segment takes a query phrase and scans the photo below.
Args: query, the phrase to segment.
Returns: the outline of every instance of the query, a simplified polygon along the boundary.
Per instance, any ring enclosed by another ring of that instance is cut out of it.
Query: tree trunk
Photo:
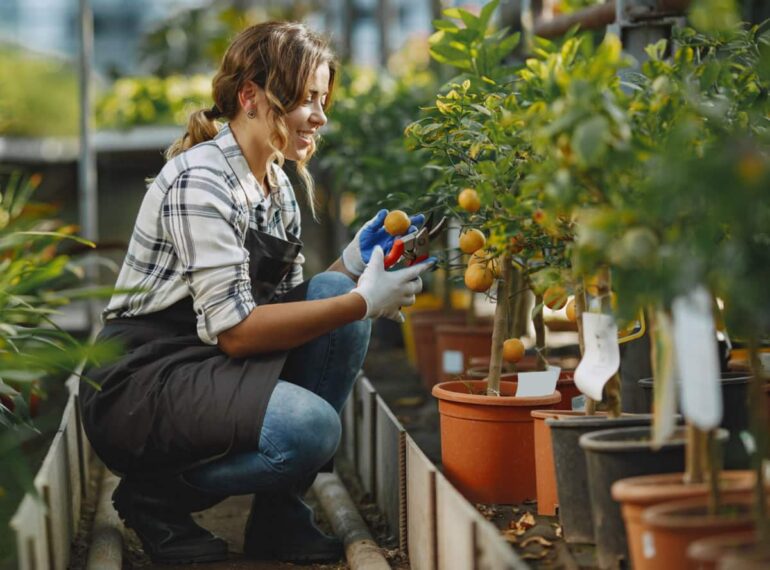
[[[535,330],[535,334],[536,338],[535,347],[537,359],[537,363],[536,370],[543,371],[547,369],[547,361],[545,355],[545,329],[543,317],[543,296],[540,294],[535,294],[535,306],[539,307],[533,319],[533,323]]]
[[[506,333],[506,314],[508,307],[507,299],[509,295],[512,267],[508,254],[503,254],[502,263],[503,270],[502,277],[498,282],[497,297],[493,328],[492,344],[488,380],[487,395],[500,396],[500,379],[502,367],[502,361],[503,345]]]

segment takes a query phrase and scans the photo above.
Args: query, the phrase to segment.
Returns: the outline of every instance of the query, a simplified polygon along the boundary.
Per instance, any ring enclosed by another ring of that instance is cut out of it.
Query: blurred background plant
[[[82,286],[84,263],[80,256],[68,254],[68,244],[90,247],[94,245],[76,236],[77,228],[56,220],[56,207],[29,201],[41,181],[40,175],[4,170],[0,172],[0,527],[5,528],[21,497],[32,489],[32,476],[41,460],[61,416],[60,403],[46,401],[65,398],[63,381],[85,361],[104,362],[116,354],[115,347],[101,343],[97,345],[69,333],[55,322],[59,309],[72,301],[110,295],[111,289]],[[13,533],[1,532],[0,537],[0,562],[14,552]]]
[[[77,99],[78,83],[74,65],[66,59],[36,54],[0,43],[0,86],[0,134],[15,136],[73,136],[77,134],[79,112]]]

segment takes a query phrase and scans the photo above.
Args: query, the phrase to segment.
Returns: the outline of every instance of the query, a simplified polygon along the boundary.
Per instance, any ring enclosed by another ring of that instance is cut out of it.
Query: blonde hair
[[[238,94],[247,81],[252,81],[263,89],[268,103],[266,116],[270,133],[268,143],[272,151],[267,163],[267,175],[270,186],[278,187],[270,163],[275,162],[282,167],[285,160],[283,152],[289,140],[289,132],[284,116],[296,108],[304,101],[311,76],[320,65],[327,64],[330,72],[329,92],[324,103],[324,110],[330,106],[336,73],[336,60],[327,42],[300,23],[286,22],[267,22],[252,26],[241,32],[230,45],[212,82],[213,108],[195,111],[190,115],[186,133],[166,150],[165,155],[167,160],[202,142],[213,139],[219,131],[218,118],[233,120],[239,111]],[[297,162],[297,172],[304,184],[312,214],[315,219],[315,205],[314,184],[306,166],[316,149],[316,141],[313,140],[305,159]]]

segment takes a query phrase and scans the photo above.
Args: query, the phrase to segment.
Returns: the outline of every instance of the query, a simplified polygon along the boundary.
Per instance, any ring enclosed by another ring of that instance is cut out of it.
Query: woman
[[[299,23],[264,23],[245,30],[232,42],[213,81],[214,107],[191,115],[186,135],[167,150],[167,163],[151,184],[142,203],[114,295],[107,308],[101,338],[119,342],[124,350],[120,360],[87,372],[101,389],[82,384],[83,418],[88,437],[105,464],[122,477],[112,501],[124,522],[137,533],[147,554],[157,563],[179,563],[221,560],[227,558],[227,543],[193,523],[190,513],[211,507],[230,495],[255,494],[244,535],[244,553],[252,558],[304,562],[336,561],[344,553],[341,542],[320,532],[302,498],[319,470],[330,462],[340,439],[339,415],[367,350],[371,317],[400,318],[399,307],[412,304],[422,285],[419,276],[433,261],[386,273],[382,256],[394,239],[383,230],[384,209],[363,227],[329,270],[303,282],[299,212],[292,187],[281,168],[284,159],[295,160],[312,206],[312,182],[304,166],[313,154],[318,129],[324,125],[337,67],[327,45]]]

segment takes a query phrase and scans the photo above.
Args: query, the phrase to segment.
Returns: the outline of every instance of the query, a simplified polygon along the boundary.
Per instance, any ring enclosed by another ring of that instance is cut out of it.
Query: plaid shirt
[[[131,289],[139,292],[114,294],[103,314],[104,319],[136,316],[162,310],[188,296],[192,296],[199,338],[209,344],[216,344],[218,334],[240,323],[256,305],[252,295],[249,274],[249,255],[244,246],[246,231],[251,228],[285,239],[287,231],[300,238],[300,211],[289,179],[277,165],[272,165],[278,183],[267,198],[251,171],[229,127],[225,125],[213,140],[199,144],[169,161],[150,185],[141,205],[128,248],[116,285],[117,289]],[[290,272],[276,289],[279,296],[302,282],[304,257],[300,254]]]

